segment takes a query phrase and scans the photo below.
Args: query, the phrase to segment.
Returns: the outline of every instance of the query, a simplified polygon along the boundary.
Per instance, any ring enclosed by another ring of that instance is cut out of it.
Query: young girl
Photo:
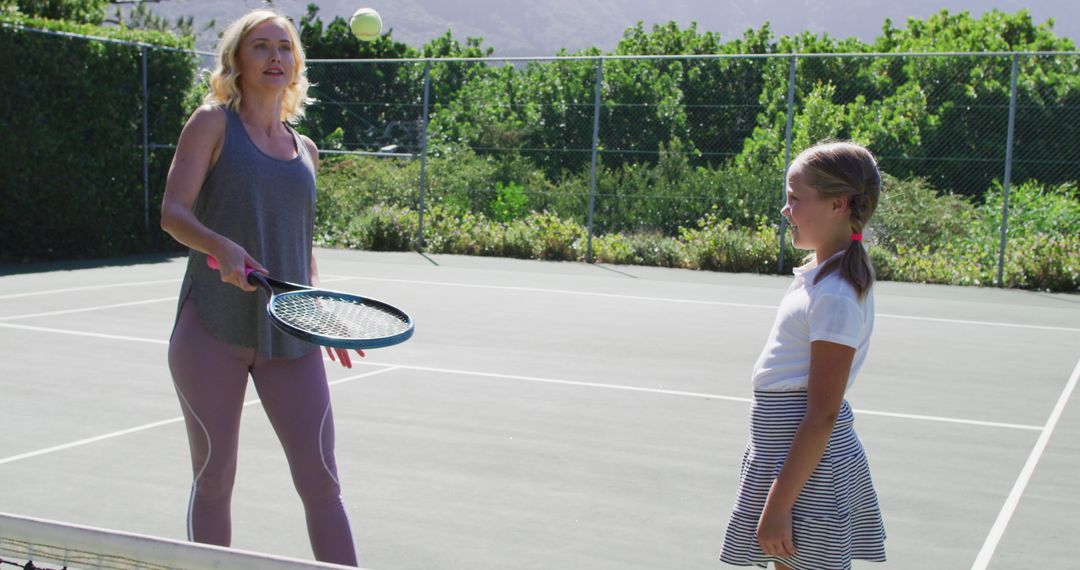
[[[750,412],[750,438],[743,461],[738,494],[720,559],[732,565],[766,567],[771,560],[778,570],[849,570],[852,559],[884,561],[884,528],[865,453],[853,429],[853,414],[844,396],[866,358],[874,321],[873,268],[861,242],[862,232],[877,206],[881,182],[875,159],[868,150],[848,142],[816,145],[800,154],[791,165],[787,181],[787,202],[781,212],[789,222],[794,247],[813,251],[806,264],[793,270],[796,277],[781,303],[771,333],[753,371],[754,400]]]
[[[294,25],[275,11],[255,10],[230,25],[223,34],[206,104],[194,112],[182,131],[167,181],[162,207],[162,228],[191,249],[167,356],[187,427],[194,476],[188,514],[189,540],[227,546],[231,540],[230,504],[237,461],[237,440],[247,380],[250,374],[265,410],[285,450],[294,483],[302,501],[314,555],[318,560],[356,566],[357,558],[341,495],[334,453],[334,426],[324,365],[318,348],[293,338],[273,328],[264,312],[265,300],[245,278],[245,266],[265,273],[264,262],[278,278],[303,284],[316,283],[319,277],[312,249],[317,151],[313,142],[287,126],[302,117],[308,85],[302,48]],[[345,366],[352,366],[347,351],[327,351]],[[220,273],[207,267],[208,254],[220,261]]]

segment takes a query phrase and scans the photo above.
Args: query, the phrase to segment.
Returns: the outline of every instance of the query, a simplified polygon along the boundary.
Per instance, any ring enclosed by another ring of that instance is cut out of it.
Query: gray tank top
[[[225,108],[227,119],[224,141],[217,161],[208,173],[193,207],[193,213],[205,226],[237,243],[279,279],[300,284],[309,284],[316,193],[314,161],[302,139],[289,127],[299,155],[291,160],[276,159],[263,153],[249,137],[238,115]],[[297,358],[310,352],[315,346],[285,334],[272,325],[265,311],[267,297],[263,291],[247,292],[220,280],[219,273],[206,265],[206,254],[190,249],[187,270],[182,283],[177,315],[188,297],[194,301],[200,321],[217,338],[230,344],[255,349],[258,356],[265,358]]]

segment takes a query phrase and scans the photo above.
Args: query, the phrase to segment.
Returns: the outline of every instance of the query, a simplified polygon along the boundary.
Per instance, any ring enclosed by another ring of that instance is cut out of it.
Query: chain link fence
[[[1001,234],[998,258],[999,283],[1008,232],[1008,190],[1017,183],[1075,184],[1080,177],[1077,72],[1080,61],[1077,53],[955,53],[658,57],[584,57],[408,61],[310,61],[311,75],[318,78],[312,115],[347,106],[363,116],[362,125],[351,129],[345,119],[331,125],[345,128],[342,151],[400,151],[422,161],[437,161],[455,153],[485,158],[513,171],[516,157],[538,168],[543,177],[523,167],[520,178],[493,184],[482,176],[454,176],[440,165],[411,180],[400,181],[409,205],[423,211],[454,199],[471,211],[492,211],[506,199],[508,186],[523,197],[528,210],[547,210],[587,226],[588,258],[592,258],[592,238],[614,232],[673,236],[713,212],[742,226],[766,219],[781,225],[785,168],[792,155],[818,141],[849,137],[865,143],[877,153],[883,171],[897,180],[920,179],[941,193],[964,197],[986,209],[1000,204],[999,226],[982,230]],[[377,80],[387,98],[368,105],[361,96],[345,102],[338,86],[352,75],[394,77],[393,81]],[[318,141],[327,129],[309,131]],[[424,247],[422,226],[416,244]]]
[[[317,142],[323,161],[319,188],[333,207],[319,209],[320,228],[374,223],[368,214],[373,207],[418,214],[415,236],[371,242],[322,236],[323,242],[358,247],[440,251],[439,238],[429,230],[443,216],[475,211],[502,223],[531,212],[547,212],[581,226],[584,236],[570,232],[565,239],[583,242],[586,260],[594,257],[594,240],[617,234],[671,238],[708,220],[725,220],[734,227],[779,226],[780,268],[794,260],[784,260],[782,207],[786,166],[797,152],[816,142],[834,138],[852,138],[870,146],[891,180],[919,180],[940,194],[960,196],[985,211],[997,209],[995,225],[982,223],[979,231],[997,238],[998,282],[1012,230],[1010,208],[1038,208],[1038,203],[1009,204],[1010,189],[1025,185],[1076,187],[1080,170],[1080,53],[924,53],[916,54],[778,54],[749,56],[516,58],[404,60],[308,60],[314,100],[298,128]],[[142,92],[131,116],[116,118],[131,126],[132,147],[142,154],[141,188],[142,216],[147,232],[156,225],[156,208],[177,135],[175,116],[189,114],[206,90],[201,79],[191,93],[154,93],[146,90],[147,77],[159,72],[151,46],[130,46],[137,55],[130,84]],[[202,78],[212,69],[213,53],[191,52]],[[89,39],[57,36],[57,42]]]

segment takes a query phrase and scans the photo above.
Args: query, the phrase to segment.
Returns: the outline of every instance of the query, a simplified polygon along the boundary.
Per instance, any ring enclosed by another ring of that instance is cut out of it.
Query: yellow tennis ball
[[[382,28],[382,21],[380,16],[374,9],[368,8],[360,8],[354,13],[350,19],[350,28],[353,34],[359,39],[363,41],[372,41],[378,38]]]

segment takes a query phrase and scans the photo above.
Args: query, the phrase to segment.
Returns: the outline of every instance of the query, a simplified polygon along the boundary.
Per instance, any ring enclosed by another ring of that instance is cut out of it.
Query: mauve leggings
[[[193,302],[189,299],[184,303],[169,345],[169,364],[186,422],[194,477],[188,515],[188,538],[196,542],[228,546],[231,540],[231,496],[236,473],[239,426],[247,379],[250,373],[262,404],[286,454],[294,484],[303,503],[309,536],[315,558],[320,561],[356,566],[357,558],[349,524],[341,497],[334,454],[334,429],[327,381],[320,350],[296,359],[263,359],[256,356],[255,351],[222,342],[211,335],[198,318]]]

